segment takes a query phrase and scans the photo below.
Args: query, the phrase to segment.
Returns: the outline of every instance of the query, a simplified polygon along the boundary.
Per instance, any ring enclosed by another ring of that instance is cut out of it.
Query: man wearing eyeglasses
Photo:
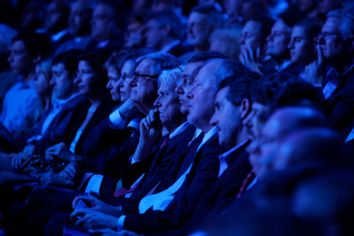
[[[322,32],[317,39],[317,60],[308,66],[315,72],[311,75],[318,78],[315,79],[322,81],[322,89],[325,99],[325,104],[327,112],[334,127],[341,131],[345,136],[349,133],[351,128],[349,124],[353,122],[354,112],[354,99],[353,95],[354,83],[353,48],[353,35],[354,29],[353,18],[353,14],[347,10],[343,9],[341,10],[336,10],[329,13],[326,21],[322,28]]]

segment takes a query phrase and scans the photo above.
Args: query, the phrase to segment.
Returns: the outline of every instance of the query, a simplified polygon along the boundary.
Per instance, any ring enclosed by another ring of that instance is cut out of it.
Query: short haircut
[[[177,58],[172,55],[168,53],[164,53],[159,52],[155,53],[151,53],[138,58],[137,60],[137,64],[140,64],[143,60],[148,59],[152,60],[155,62],[153,67],[154,73],[160,75],[160,73],[164,70],[172,69],[178,66],[178,62]]]
[[[261,29],[262,39],[264,39],[269,35],[270,35],[272,27],[273,26],[275,22],[272,18],[265,16],[261,16],[257,17],[250,18],[249,21],[253,21],[257,23],[261,26]]]
[[[310,40],[314,40],[317,35],[321,32],[322,22],[319,20],[315,18],[307,18],[295,24],[294,27],[299,27],[303,28],[306,35]]]
[[[48,35],[32,32],[19,32],[12,40],[12,42],[21,41],[23,42],[27,50],[32,58],[41,57],[39,58],[43,59],[47,58],[50,54],[50,40]]]
[[[274,105],[273,110],[280,107],[291,106],[305,106],[312,107],[319,110],[323,110],[322,105],[324,100],[323,95],[321,90],[315,87],[307,82],[303,81],[296,79],[298,80],[290,80],[284,83],[279,89],[277,94],[274,99]]]
[[[195,12],[200,14],[207,15],[208,17],[209,24],[216,26],[218,26],[222,24],[223,22],[223,17],[220,11],[213,5],[201,4],[203,5],[199,5],[193,8],[192,7],[191,13]]]
[[[64,64],[65,67],[69,74],[70,78],[74,78],[75,74],[77,70],[79,58],[83,53],[83,51],[82,50],[74,49],[62,53],[55,56],[52,61],[52,65],[56,65],[60,63]]]
[[[249,71],[245,72],[240,75],[235,75],[228,77],[222,81],[220,83],[218,89],[220,90],[227,87],[230,88],[226,97],[228,101],[230,101],[233,105],[237,106],[241,103],[244,98],[252,100],[251,95],[251,93],[252,89],[257,82],[258,82],[260,78],[259,74],[252,72]]]
[[[327,15],[327,19],[331,18],[332,17],[338,18],[340,20],[340,24],[339,29],[342,36],[347,39],[348,38],[353,38],[354,34],[354,13],[346,10],[347,9],[340,9],[338,10],[334,10],[328,13]]]
[[[161,26],[166,26],[166,25],[170,26],[170,36],[178,39],[182,39],[183,35],[183,33],[182,28],[183,30],[182,24],[180,20],[173,11],[161,11],[159,12],[153,13],[149,15],[145,21],[146,22],[153,20],[157,22]]]
[[[164,83],[175,84],[176,86],[180,84],[181,84],[182,80],[182,70],[179,68],[173,68],[175,69],[167,70],[162,71],[162,72],[158,79],[158,84]]]
[[[212,59],[216,59],[218,58],[222,59],[226,59],[226,56],[224,54],[216,52],[208,51],[204,51],[206,52],[201,52],[197,53],[190,58],[187,63],[201,62],[205,62]]]

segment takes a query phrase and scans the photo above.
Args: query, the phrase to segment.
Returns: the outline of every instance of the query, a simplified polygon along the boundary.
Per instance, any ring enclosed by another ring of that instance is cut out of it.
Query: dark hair
[[[307,37],[311,40],[314,40],[317,35],[321,32],[322,23],[319,19],[315,18],[307,18],[295,24],[294,27],[301,27],[304,29],[306,36]]]
[[[97,78],[95,81],[95,91],[93,91],[94,95],[103,96],[104,96],[106,92],[106,88],[105,88],[108,81],[108,78],[106,73],[104,69],[104,63],[106,60],[108,56],[106,51],[102,50],[95,50],[87,54],[83,55],[79,57],[79,62],[83,61],[87,62],[94,72],[96,74]]]
[[[208,17],[208,19],[211,24],[217,25],[221,23],[223,19],[222,18],[222,14],[214,5],[202,4],[192,8],[191,13],[195,12],[200,14],[207,15]]]
[[[145,21],[146,22],[153,20],[157,22],[161,26],[169,25],[170,27],[170,36],[171,36],[178,39],[182,39],[184,33],[182,29],[183,29],[182,24],[180,20],[174,12],[170,10],[165,10],[167,11],[162,11],[153,13],[149,15],[148,16]]]
[[[322,104],[324,100],[323,95],[321,90],[315,87],[309,83],[301,80],[289,80],[281,86],[277,94],[274,99],[274,105],[273,110],[280,107],[291,106],[307,106],[312,107],[319,110],[323,110]]]
[[[42,60],[46,58],[50,55],[50,41],[49,36],[45,34],[41,34],[33,32],[21,32],[15,36],[12,40],[12,44],[13,43],[17,41],[22,41],[24,44],[27,50],[32,58],[40,57],[41,61]]]
[[[77,70],[78,61],[79,57],[83,54],[83,51],[82,50],[74,49],[72,50],[70,50],[57,55],[52,59],[52,65],[57,65],[55,64],[63,63],[65,67],[69,74],[70,78],[74,78],[75,74]]]
[[[227,78],[220,82],[218,89],[220,90],[227,87],[229,88],[229,91],[226,97],[231,103],[235,105],[239,105],[242,101],[243,99],[247,98],[251,100],[252,100],[251,95],[251,91],[255,84],[259,81],[260,77],[259,74],[252,72],[248,71],[241,74],[242,75],[237,75],[231,76]]]
[[[275,21],[271,18],[267,16],[261,16],[257,17],[250,18],[249,21],[253,21],[257,23],[261,26],[261,30],[262,38],[264,39],[269,35],[270,35],[272,27],[273,26]]]
[[[201,62],[205,62],[212,59],[218,59],[216,58],[224,59],[228,58],[223,54],[218,52],[206,51],[205,52],[201,52],[197,53],[190,58],[187,63]]]
[[[303,16],[299,10],[298,9],[298,8],[292,6],[288,8],[283,12],[279,15],[279,19],[281,19],[287,26],[291,28],[298,22],[303,18]]]
[[[135,60],[139,57],[153,52],[153,50],[151,49],[146,48],[138,49],[126,48],[122,50],[117,52],[113,52],[107,60],[104,65],[104,66],[106,70],[111,66],[115,67],[119,72],[122,68],[125,62],[131,60]]]

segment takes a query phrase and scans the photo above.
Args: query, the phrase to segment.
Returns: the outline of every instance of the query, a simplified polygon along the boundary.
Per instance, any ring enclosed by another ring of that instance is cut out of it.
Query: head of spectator
[[[238,57],[240,48],[238,43],[241,33],[240,29],[235,27],[236,28],[224,28],[215,30],[211,35],[209,39],[210,43],[210,45],[209,50],[221,53],[228,57],[230,59],[237,59]]]
[[[180,104],[178,95],[176,91],[176,87],[182,83],[182,72],[180,68],[176,68],[171,70],[166,70],[162,72],[158,79],[158,96],[155,101],[154,104],[158,111],[160,120],[163,126],[170,132],[180,125],[185,119],[185,114],[182,113],[180,109]]]
[[[105,73],[104,68],[104,64],[106,57],[105,53],[98,51],[94,51],[88,54],[80,56],[77,71],[77,75],[75,79],[75,83],[78,89],[78,92],[82,94],[86,94],[89,98],[91,102],[95,102],[97,100],[103,99],[106,95],[106,86],[108,79]]]
[[[183,82],[178,86],[176,88],[177,93],[178,93],[181,105],[180,107],[182,113],[186,114],[188,113],[189,101],[190,99],[187,97],[191,88],[193,87],[193,83],[196,76],[203,65],[209,60],[217,58],[224,58],[226,57],[222,54],[214,52],[200,52],[193,56],[188,62],[185,66],[182,74]]]
[[[281,83],[277,80],[260,79],[254,85],[252,89],[249,94],[251,102],[251,110],[248,116],[243,120],[243,124],[247,131],[250,139],[256,142],[259,140],[262,128],[267,118],[266,114],[267,115],[270,109],[273,104],[273,100],[277,93],[279,88],[281,87]],[[254,145],[254,142],[253,142],[250,147]]]
[[[151,9],[153,12],[170,11],[176,11],[176,9],[180,8],[181,1],[179,0],[153,0],[152,3]]]
[[[107,72],[108,80],[109,78],[106,88],[110,91],[111,95],[113,101],[117,101],[123,102],[127,100],[130,96],[131,91],[132,87],[130,85],[133,79],[135,70],[137,64],[136,60],[138,57],[151,52],[152,51],[144,49],[138,50],[126,49],[128,50],[123,50],[119,52],[114,52],[108,59],[105,63],[105,68]]]
[[[11,43],[12,38],[17,34],[16,30],[4,24],[0,24],[0,71],[4,71],[9,69],[8,66],[7,59],[9,55],[10,51]]]
[[[279,15],[279,17],[274,24],[271,30],[271,34],[267,37],[267,48],[266,53],[278,62],[287,59],[289,56],[288,45],[290,41],[292,27],[299,21],[301,16],[296,8],[290,7],[284,12]]]
[[[91,37],[97,41],[103,41],[108,40],[114,38],[118,35],[119,31],[118,22],[119,21],[115,7],[115,6],[107,1],[100,1],[94,6],[92,14],[91,25]]]
[[[270,35],[267,38],[267,42],[266,53],[276,60],[279,61],[283,60],[283,59],[288,57],[289,53],[288,54],[288,49],[287,47],[290,41],[291,31],[291,27],[286,24],[282,19],[278,19],[274,24],[271,31]]]
[[[81,1],[75,1],[77,2],[73,2],[70,6],[70,11],[68,27],[71,33],[76,36],[87,35],[89,35],[90,31],[91,11],[91,9],[89,5]]]
[[[317,40],[317,44],[318,43],[325,59],[330,61],[330,63],[338,63],[337,60],[341,61],[340,59],[345,57],[347,55],[351,55],[353,51],[353,44],[354,26],[353,13],[343,10],[336,10],[328,13],[326,21],[322,28],[322,31]]]
[[[50,81],[52,77],[52,71],[51,62],[48,60],[44,60],[37,65],[35,69],[35,73],[31,79],[31,81],[36,91],[44,101],[49,100],[51,94],[51,90]]]
[[[124,46],[127,47],[135,48],[142,47],[144,43],[143,40],[143,32],[144,26],[143,28],[145,18],[145,14],[144,10],[139,12],[133,12],[128,21],[128,22],[124,35]]]
[[[50,33],[51,34],[59,32],[65,29],[67,26],[69,15],[70,10],[68,5],[64,3],[58,2],[52,2],[47,5],[46,12],[45,25],[44,25],[46,32]]]
[[[220,12],[217,11],[214,6],[201,5],[192,9],[192,10],[188,18],[187,29],[187,43],[193,47],[195,51],[204,51],[208,49],[209,45],[209,37],[212,32],[219,26],[222,20]]]
[[[315,48],[314,41],[321,29],[321,24],[318,20],[309,18],[302,21],[296,24],[295,25],[292,30],[290,42],[288,46],[290,50],[290,54],[292,63],[294,63],[306,65],[315,60],[316,54]]]
[[[147,18],[146,23],[144,29],[144,36],[145,46],[151,48],[158,50],[162,50],[166,46],[173,42],[173,41],[178,40],[182,37],[182,31],[181,33],[182,25],[179,19],[173,11],[164,11],[162,12],[157,12],[152,14]]]
[[[13,72],[22,76],[26,79],[31,72],[35,69],[35,65],[48,56],[50,49],[50,43],[49,39],[46,35],[35,33],[23,32],[16,35],[12,40],[11,51],[10,55],[8,59],[11,68]]]
[[[76,75],[77,67],[78,63],[78,59],[82,51],[76,50],[71,50],[66,52],[65,52],[54,57],[52,61],[52,73],[53,75],[51,80],[52,90],[52,95],[53,99],[63,100],[68,98],[73,95],[76,90],[76,86],[75,86],[74,82]]]
[[[300,184],[297,188],[291,200],[291,205],[292,211],[300,220],[311,223],[319,229],[318,235],[351,235],[354,233],[354,229],[351,220],[353,217],[354,207],[353,203],[354,191],[353,187],[350,183],[354,182],[354,177],[351,170],[349,171],[338,169],[318,176]]]
[[[271,115],[264,125],[258,145],[250,154],[250,162],[258,178],[263,178],[274,170],[273,162],[276,155],[276,152],[279,147],[280,141],[293,132],[302,129],[314,127],[322,127],[326,126],[326,119],[322,113],[312,108],[304,107],[285,107],[277,110]]]
[[[296,2],[297,6],[301,13],[307,17],[316,17],[317,13],[318,15],[317,2],[319,1],[313,0],[299,0],[297,1]]]
[[[199,72],[194,79],[193,86],[187,95],[189,99],[189,103],[187,120],[192,124],[201,129],[206,133],[213,127],[210,123],[210,120],[214,113],[214,105],[215,99],[218,89],[219,84],[228,77],[239,73],[245,71],[244,66],[233,61],[225,59],[213,59],[208,62],[201,68]]]
[[[249,0],[245,1],[242,1],[241,5],[240,6],[240,13],[243,22],[247,22],[249,20],[257,17],[261,17],[265,16],[267,12],[266,9],[264,2],[265,1],[259,0]]]
[[[243,26],[241,35],[239,39],[240,49],[242,51],[244,51],[248,49],[252,49],[254,53],[258,47],[262,55],[263,55],[266,42],[266,38],[269,34],[270,36],[271,29],[274,23],[274,22],[271,18],[267,17],[257,17],[247,21],[245,25]]]
[[[46,6],[44,2],[40,1],[30,1],[26,6],[22,14],[21,29],[26,30],[34,30],[38,29],[42,27],[45,19],[45,8]]]
[[[275,170],[283,171],[298,166],[303,167],[305,166],[309,168],[323,168],[324,166],[335,165],[335,162],[341,162],[341,158],[344,158],[341,152],[344,148],[343,145],[343,141],[339,134],[328,128],[312,128],[310,129],[305,129],[295,132],[282,141],[276,154],[273,165]]]
[[[342,5],[342,0],[319,0],[317,1],[319,13],[323,16],[325,16],[331,11],[340,8]]]
[[[234,77],[230,77],[221,82],[219,86],[219,90],[216,96],[215,103],[215,110],[210,122],[214,126],[218,127],[219,144],[227,148],[231,148],[246,139],[242,123],[245,118],[251,113],[251,102],[249,94],[253,84],[256,82],[253,74],[248,75],[242,72]]]
[[[131,81],[130,86],[132,87],[130,99],[132,100],[141,112],[147,114],[148,110],[153,107],[154,101],[156,100],[157,94],[158,85],[157,80],[163,70],[171,69],[177,67],[178,63],[176,58],[169,54],[165,53],[152,53],[141,57],[137,59],[137,64],[134,75],[134,79]]]
[[[224,0],[223,3],[223,7],[228,17],[228,22],[232,22],[231,23],[239,20],[240,14],[240,7],[242,3],[242,0]]]

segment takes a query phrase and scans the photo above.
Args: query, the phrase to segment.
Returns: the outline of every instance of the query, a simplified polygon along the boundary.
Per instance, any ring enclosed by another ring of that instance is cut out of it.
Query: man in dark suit
[[[354,86],[353,46],[352,39],[353,35],[347,32],[353,32],[353,24],[350,24],[348,31],[344,31],[344,25],[348,25],[348,22],[352,22],[353,13],[345,10],[337,10],[329,13],[326,21],[322,28],[322,34],[319,36],[317,50],[317,61],[312,65],[316,72],[318,77],[323,78],[322,83],[322,89],[326,100],[325,103],[325,108],[334,127],[345,135],[348,135],[351,129],[350,124],[354,119],[354,98],[352,93]]]
[[[112,216],[89,210],[80,210],[73,213],[72,216],[83,216],[75,223],[89,229],[94,229],[97,225],[104,224],[104,227],[111,228],[116,228],[118,219],[118,228],[123,228],[141,233],[154,232],[163,232],[172,228],[180,227],[184,222],[194,211],[197,203],[208,190],[210,185],[218,179],[219,165],[218,155],[225,150],[218,144],[218,140],[216,135],[217,129],[210,124],[210,119],[213,114],[214,100],[217,91],[218,83],[227,77],[235,73],[235,69],[239,71],[240,67],[235,66],[231,61],[220,59],[214,59],[207,63],[199,72],[195,79],[193,88],[189,92],[188,121],[203,131],[204,136],[200,144],[195,146],[195,151],[189,153],[183,161],[179,170],[178,179],[166,189],[160,192],[147,196],[140,201],[139,206],[139,214],[122,215],[118,218]],[[105,220],[100,222],[102,215]]]

